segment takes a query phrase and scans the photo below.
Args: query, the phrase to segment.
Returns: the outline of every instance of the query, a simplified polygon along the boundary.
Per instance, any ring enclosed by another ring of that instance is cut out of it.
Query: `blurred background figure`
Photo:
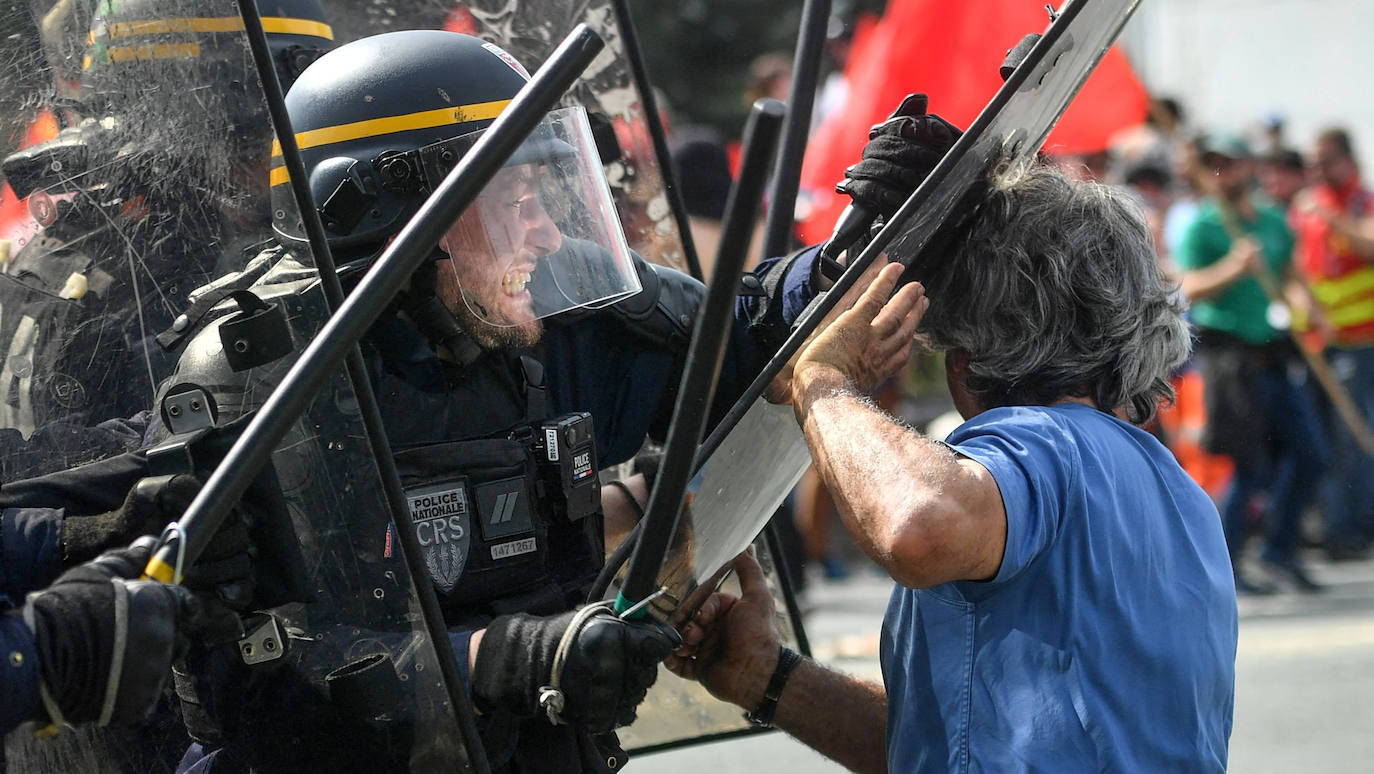
[[[1142,162],[1134,165],[1124,171],[1121,176],[1123,184],[1136,194],[1143,209],[1154,240],[1157,255],[1167,276],[1174,277],[1177,273],[1164,242],[1164,221],[1174,200],[1173,179],[1169,167],[1153,162]]]
[[[1250,509],[1255,496],[1267,487],[1268,495],[1261,520],[1265,543],[1261,560],[1266,569],[1305,592],[1320,590],[1298,560],[1300,515],[1315,494],[1322,470],[1322,431],[1306,384],[1292,378],[1290,366],[1297,360],[1285,332],[1274,324],[1268,287],[1279,287],[1291,277],[1293,237],[1280,210],[1253,195],[1254,165],[1249,148],[1239,136],[1209,134],[1198,147],[1208,195],[1185,232],[1177,257],[1182,274],[1182,290],[1192,303],[1191,315],[1197,327],[1197,350],[1205,386],[1208,424],[1203,446],[1210,452],[1229,455],[1235,466],[1234,479],[1220,509],[1239,593],[1268,593],[1274,589],[1250,579],[1244,569],[1244,547],[1252,527]]]
[[[787,52],[769,52],[760,55],[751,62],[749,68],[749,84],[745,92],[745,103],[750,104],[759,99],[766,98],[774,98],[785,102],[788,98],[792,75],[792,58]]]
[[[1295,197],[1307,184],[1307,168],[1301,153],[1291,148],[1279,147],[1262,156],[1258,167],[1259,183],[1262,191],[1276,204],[1286,211],[1292,206]]]
[[[688,218],[689,226],[704,278],[711,276],[722,233],[722,223],[733,179],[729,153],[721,134],[708,126],[684,127],[673,133],[669,141],[674,174]],[[746,270],[758,262],[762,239],[757,230],[751,243],[751,254],[746,264]]]
[[[1269,157],[1286,147],[1285,127],[1286,123],[1283,116],[1276,112],[1270,112],[1265,115],[1261,122],[1260,134],[1257,146],[1258,153],[1262,157]]]
[[[1349,134],[1344,128],[1329,128],[1318,134],[1313,153],[1314,186],[1293,198],[1292,218],[1297,232],[1297,265],[1316,297],[1325,326],[1328,359],[1367,421],[1374,416],[1374,264],[1374,195],[1363,185]],[[1332,560],[1366,558],[1374,535],[1374,460],[1360,449],[1351,432],[1330,409],[1327,427],[1332,443],[1332,463],[1321,501],[1325,519],[1325,549]]]

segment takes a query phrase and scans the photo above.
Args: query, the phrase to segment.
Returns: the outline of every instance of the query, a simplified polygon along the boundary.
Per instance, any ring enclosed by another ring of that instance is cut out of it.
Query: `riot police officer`
[[[662,623],[623,621],[600,607],[577,608],[601,565],[605,550],[597,468],[629,459],[648,437],[663,438],[702,286],[685,275],[641,261],[624,243],[584,113],[576,107],[553,111],[442,238],[403,294],[363,340],[363,352],[409,503],[415,532],[471,688],[489,761],[495,770],[607,770],[624,762],[610,730],[629,722],[677,635]],[[529,77],[519,62],[494,44],[453,32],[409,31],[373,36],[339,47],[306,70],[287,95],[287,104],[334,258],[346,276],[369,265]],[[222,727],[191,728],[215,768],[273,770],[319,764],[316,755],[349,750],[353,739],[307,739],[307,719],[277,696],[246,686],[267,679],[209,658],[191,658],[205,669],[177,686],[198,716]],[[790,322],[816,291],[814,255],[767,262],[756,272],[758,295],[740,300],[732,347],[715,404],[723,411],[786,335]],[[190,342],[172,382],[204,388],[225,417],[253,409],[268,394],[275,364],[234,371],[216,320]],[[263,254],[273,265],[249,290],[287,305],[314,284],[304,229],[291,206],[287,174],[278,156],[271,175],[276,245]],[[389,557],[390,532],[382,553],[378,536],[350,536],[348,570]],[[349,488],[325,471],[296,471],[282,477]],[[288,445],[299,452],[312,437],[304,431]],[[309,625],[285,610],[287,628]]]
[[[32,238],[7,261],[0,276],[0,449],[4,450],[0,471],[9,479],[38,475],[132,449],[141,442],[145,423],[135,415],[148,407],[157,385],[175,363],[153,340],[184,309],[190,291],[242,263],[241,250],[264,239],[268,225],[264,178],[272,133],[233,0],[83,0],[63,4],[72,36],[48,46],[48,56],[72,59],[49,63],[54,81],[79,72],[74,99],[32,94],[30,102],[52,105],[55,114],[73,123],[50,140],[13,152],[3,160],[4,176],[16,195],[27,198]],[[333,42],[318,0],[275,0],[262,5],[280,78],[287,83]]]

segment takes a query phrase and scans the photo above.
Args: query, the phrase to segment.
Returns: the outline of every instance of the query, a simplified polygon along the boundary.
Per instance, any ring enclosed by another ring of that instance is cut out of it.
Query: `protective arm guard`
[[[749,332],[761,355],[766,358],[779,349],[790,333],[792,325],[809,302],[820,292],[818,271],[819,245],[802,249],[787,256],[766,261],[743,279],[744,290],[737,302],[736,317],[747,321]]]
[[[816,272],[817,250],[812,246],[785,257],[766,260],[744,277],[736,308],[736,320],[753,340],[754,348],[766,357],[776,350],[789,334],[791,325],[818,291]],[[632,333],[653,347],[675,352],[685,351],[694,326],[697,310],[704,297],[706,287],[694,278],[670,268],[654,265],[635,256],[636,267],[643,291],[608,308]]]
[[[704,285],[688,275],[670,268],[652,264],[634,254],[634,263],[642,288],[641,292],[611,305],[605,310],[619,320],[627,331],[653,348],[676,352],[685,350],[693,328],[696,312],[705,292]],[[592,310],[572,313],[572,315],[593,314]]]

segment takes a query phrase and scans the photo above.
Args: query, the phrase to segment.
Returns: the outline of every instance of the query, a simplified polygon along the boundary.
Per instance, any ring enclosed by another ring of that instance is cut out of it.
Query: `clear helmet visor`
[[[580,106],[552,111],[444,236],[439,247],[450,257],[439,264],[440,275],[450,272],[466,308],[481,322],[498,327],[517,327],[573,309],[602,307],[639,292],[641,288],[598,157],[585,111]],[[479,132],[420,149],[426,177],[436,177],[477,140]]]

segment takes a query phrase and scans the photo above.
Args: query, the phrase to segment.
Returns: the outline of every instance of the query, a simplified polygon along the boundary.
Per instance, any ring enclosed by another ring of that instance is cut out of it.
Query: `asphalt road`
[[[1229,771],[1247,774],[1366,774],[1374,770],[1374,561],[1334,564],[1322,563],[1315,554],[1311,557],[1312,575],[1327,588],[1320,594],[1301,594],[1287,589],[1271,597],[1242,597],[1235,712]],[[807,630],[817,657],[853,674],[878,677],[877,634],[891,584],[867,568],[860,568],[843,582],[813,581],[805,599]],[[660,774],[727,774],[839,772],[844,770],[782,734],[776,732],[639,756],[630,764],[632,771]]]

